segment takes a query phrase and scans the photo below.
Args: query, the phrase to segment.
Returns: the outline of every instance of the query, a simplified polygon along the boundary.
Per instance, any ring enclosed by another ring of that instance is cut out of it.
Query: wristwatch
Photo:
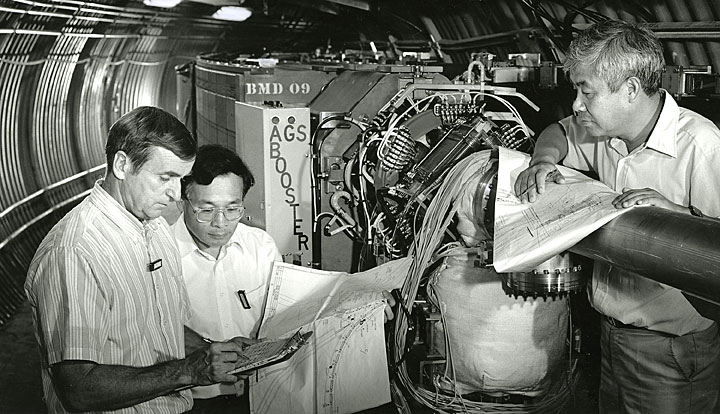
[[[689,206],[690,213],[694,216],[700,217],[704,217],[704,215],[701,210],[696,207],[692,205]]]

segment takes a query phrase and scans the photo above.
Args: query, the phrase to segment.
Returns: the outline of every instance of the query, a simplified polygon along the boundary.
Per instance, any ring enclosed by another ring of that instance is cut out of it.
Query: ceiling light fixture
[[[171,8],[176,6],[182,1],[180,0],[143,0],[143,3],[148,6],[154,7],[167,8]]]
[[[235,21],[244,21],[252,15],[252,11],[248,7],[228,6],[224,6],[217,10],[211,17],[222,20]]]

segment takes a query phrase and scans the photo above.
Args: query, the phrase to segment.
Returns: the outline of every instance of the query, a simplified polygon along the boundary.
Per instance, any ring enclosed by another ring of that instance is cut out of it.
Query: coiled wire
[[[408,128],[404,125],[399,127],[384,141],[378,149],[378,157],[381,161],[381,165],[387,170],[394,171],[404,171],[413,162],[417,152],[416,145]]]

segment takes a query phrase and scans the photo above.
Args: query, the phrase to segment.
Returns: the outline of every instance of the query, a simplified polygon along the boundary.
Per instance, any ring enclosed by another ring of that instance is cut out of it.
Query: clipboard
[[[228,374],[235,374],[259,368],[280,362],[288,358],[308,342],[314,331],[310,331],[302,333],[298,330],[295,334],[288,338],[273,340],[262,341],[248,346],[243,349],[242,359],[234,369],[228,372]]]

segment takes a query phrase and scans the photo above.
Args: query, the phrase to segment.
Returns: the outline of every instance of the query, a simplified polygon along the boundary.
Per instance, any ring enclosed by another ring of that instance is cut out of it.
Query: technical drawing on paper
[[[315,331],[309,342],[287,361],[259,370],[251,379],[251,410],[256,413],[314,412],[339,414],[359,411],[381,405],[390,401],[384,334],[384,304],[381,291],[401,287],[413,259],[405,258],[384,264],[369,271],[351,275],[340,272],[325,272],[277,262],[274,268],[260,336],[270,338],[281,337],[294,333],[299,328]]]
[[[551,257],[568,249],[583,238],[628,209],[616,209],[611,202],[619,194],[599,181],[593,180],[574,170],[561,166],[556,167],[565,178],[565,184],[546,183],[545,191],[534,203],[522,204],[514,192],[513,186],[517,177],[529,164],[530,155],[500,147],[497,193],[495,208],[494,265],[496,272],[528,271]]]

